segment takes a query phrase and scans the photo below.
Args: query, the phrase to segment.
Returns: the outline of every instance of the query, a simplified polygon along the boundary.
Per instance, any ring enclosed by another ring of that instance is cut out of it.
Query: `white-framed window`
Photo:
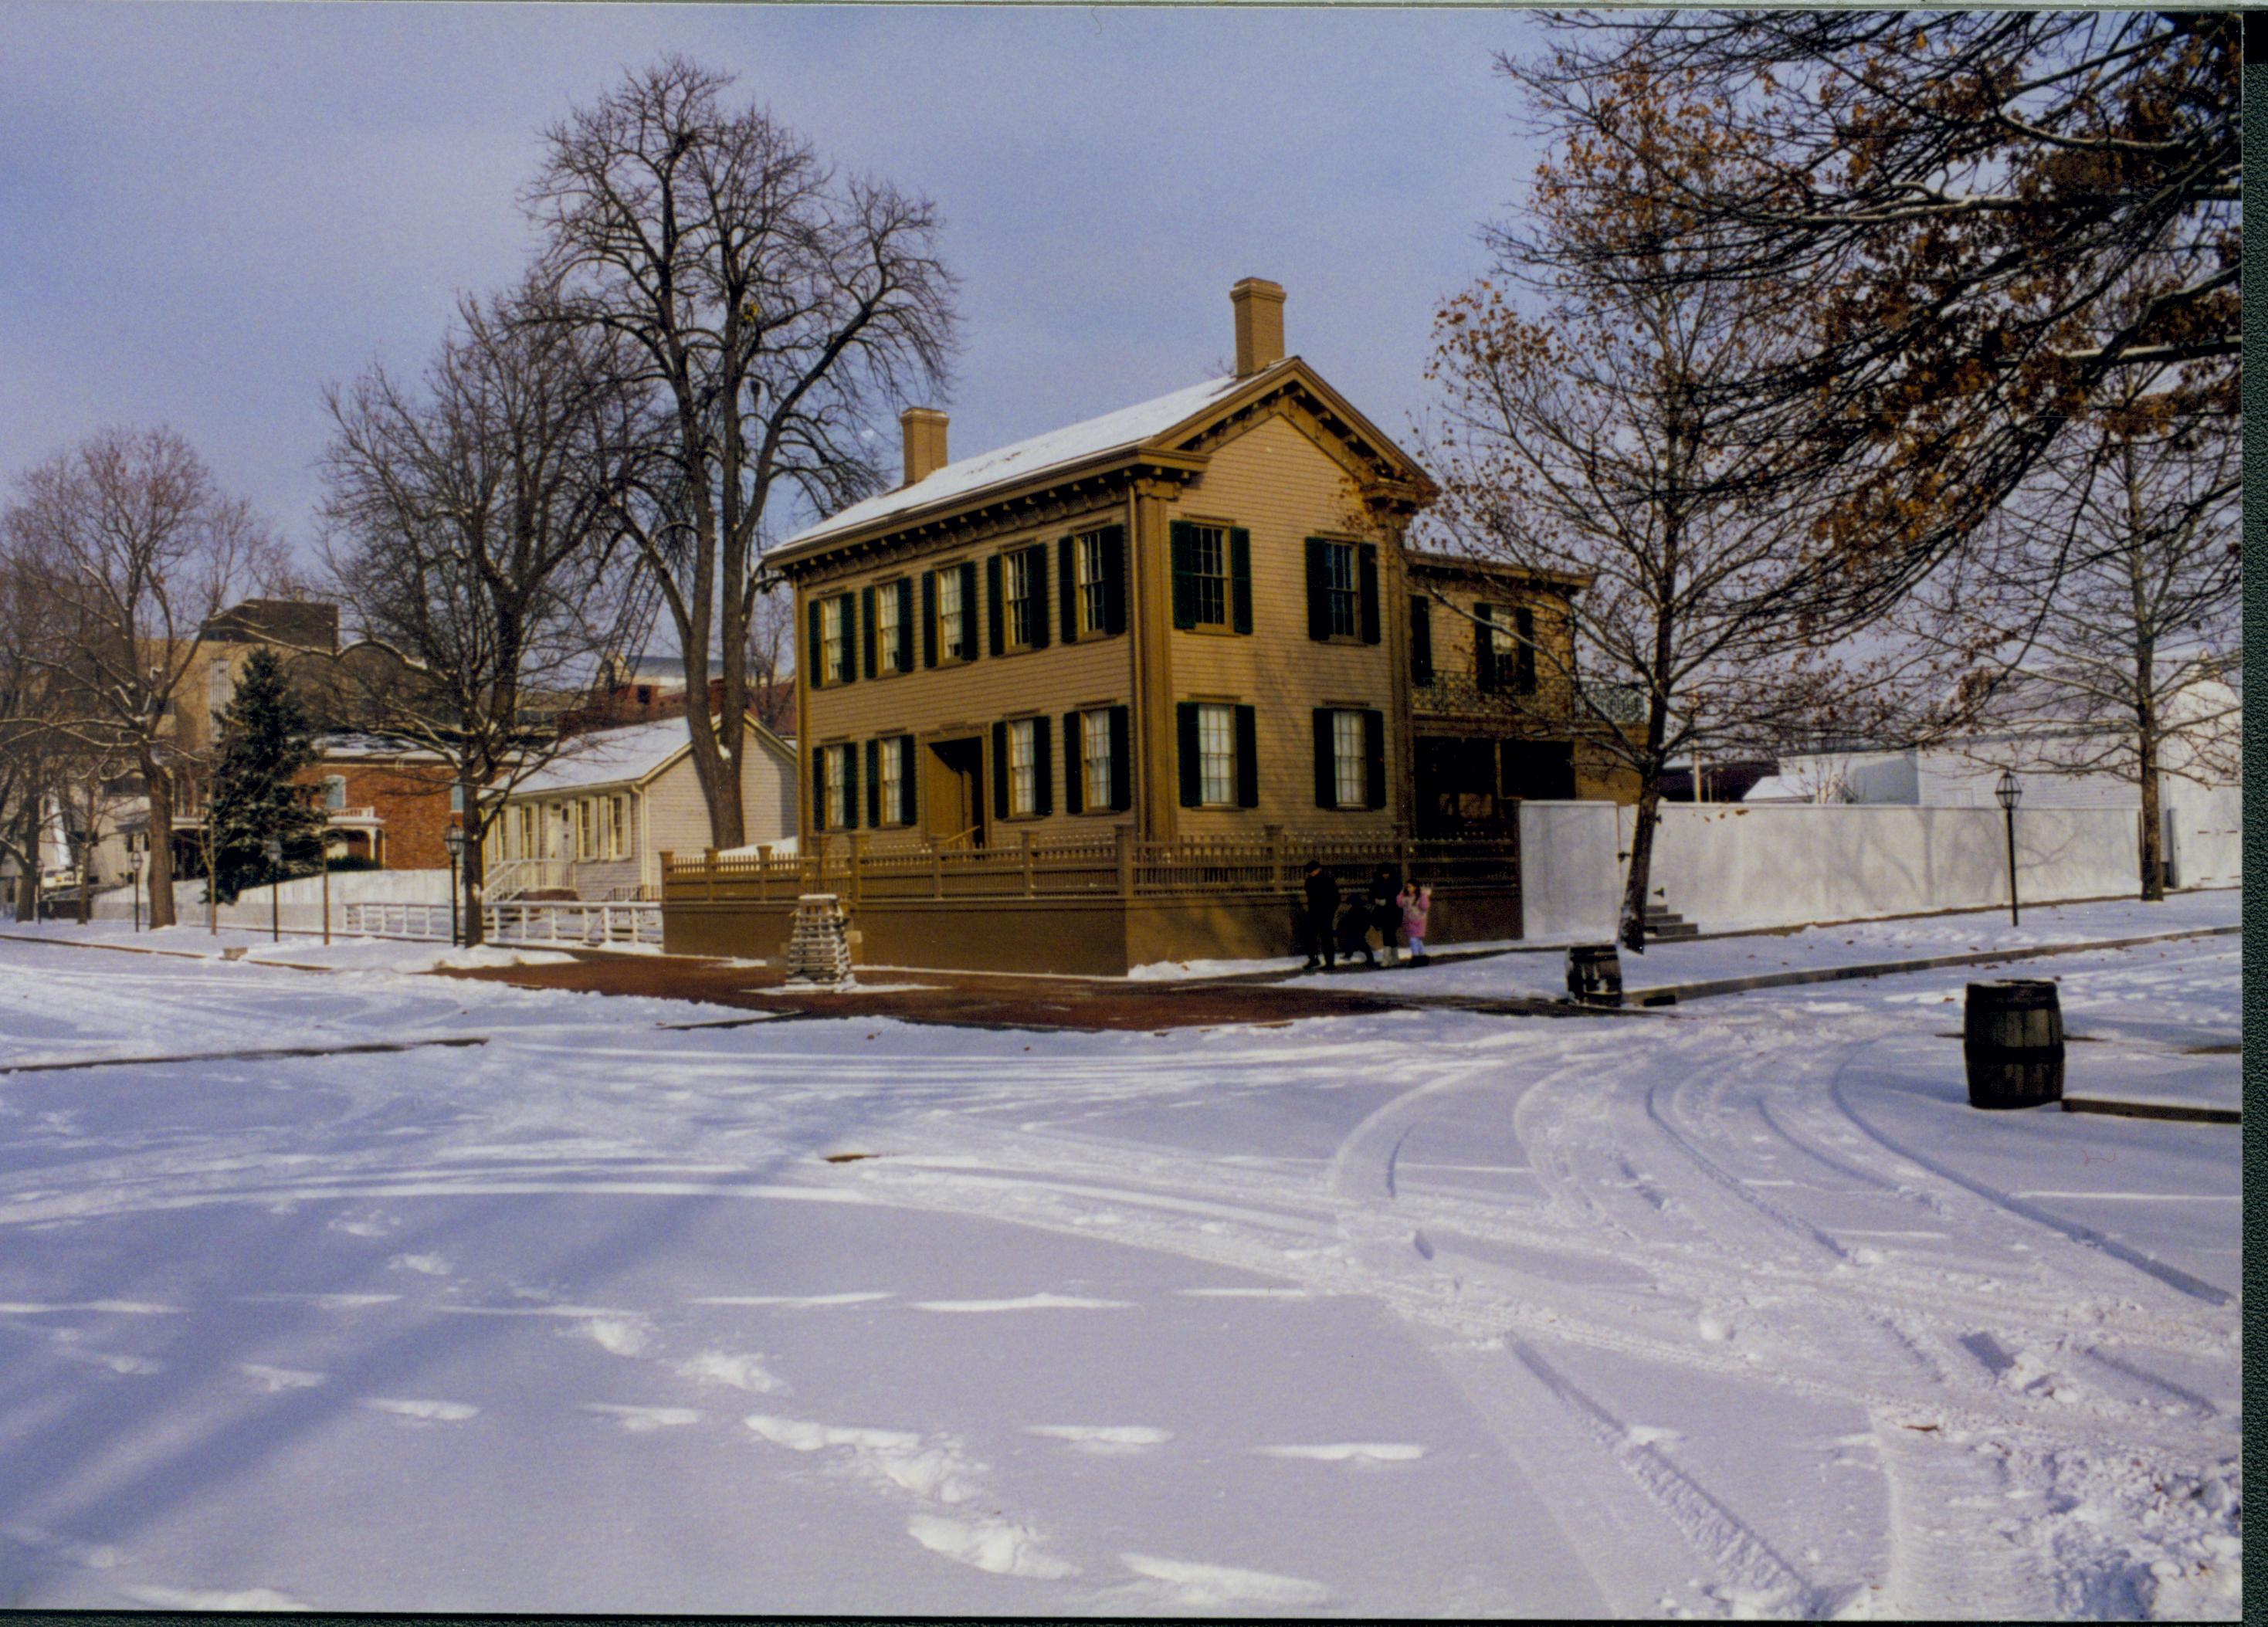
[[[1201,801],[1204,806],[1230,806],[1236,802],[1236,772],[1233,706],[1226,704],[1205,703],[1197,707]]]
[[[882,740],[877,753],[878,809],[880,823],[886,825],[902,824],[904,769],[908,754],[904,738]]]
[[[1008,620],[1007,642],[1017,648],[1032,644],[1035,615],[1043,607],[1037,605],[1033,590],[1031,551],[1020,548],[1003,556],[1004,600]]]
[[[1229,620],[1228,568],[1228,538],[1226,527],[1201,525],[1189,528],[1195,619],[1200,625],[1226,625]]]
[[[1331,714],[1334,782],[1336,806],[1341,808],[1359,808],[1366,806],[1366,759],[1364,716],[1359,710],[1339,710]]]
[[[953,659],[967,646],[964,633],[964,607],[962,601],[962,573],[960,566],[948,566],[940,570],[936,577],[939,654],[946,659]]]
[[[519,811],[519,850],[517,856],[525,858],[541,857],[540,837],[538,833],[539,821],[538,810],[533,806],[523,806]]]
[[[609,799],[610,811],[608,857],[619,860],[625,857],[628,845],[628,802],[626,797],[618,794]]]
[[[1028,718],[1009,722],[1006,725],[1008,808],[1005,813],[1011,817],[1031,815],[1037,807],[1035,720]]]
[[[850,828],[854,814],[852,776],[855,772],[856,748],[848,743],[824,747],[826,767],[824,787],[828,828],[838,829]]]
[[[576,858],[585,861],[594,857],[594,823],[593,806],[590,799],[583,799],[576,804]]]
[[[1108,585],[1105,575],[1105,533],[1090,532],[1079,537],[1074,550],[1079,622],[1079,631],[1084,634],[1105,631],[1108,625]]]
[[[1327,627],[1331,637],[1359,637],[1360,630],[1360,593],[1354,544],[1333,541],[1324,544],[1322,551]]]
[[[225,657],[215,657],[209,663],[209,707],[213,719],[217,725],[232,697],[233,685],[229,662]]]
[[[452,813],[460,814],[466,812],[464,786],[460,782],[451,784],[449,806]]]
[[[321,806],[326,812],[342,811],[346,806],[346,781],[342,776],[332,775],[323,778]]]
[[[818,677],[821,682],[836,682],[844,668],[846,600],[841,595],[822,600],[820,607],[821,644],[821,661]]]
[[[1107,809],[1112,806],[1114,765],[1111,752],[1110,708],[1089,709],[1081,714],[1081,766],[1084,806],[1090,809]]]
[[[880,585],[875,591],[875,629],[878,670],[884,674],[900,672],[900,583],[891,582]]]

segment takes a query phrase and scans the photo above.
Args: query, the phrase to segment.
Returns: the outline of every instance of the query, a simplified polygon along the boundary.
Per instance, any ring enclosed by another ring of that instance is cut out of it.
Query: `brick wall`
[[[372,807],[383,823],[383,845],[379,856],[388,869],[431,869],[446,867],[449,861],[443,834],[452,821],[450,807],[451,778],[445,764],[337,759],[320,762],[298,775],[298,783],[317,785],[334,775],[344,779],[347,807]]]

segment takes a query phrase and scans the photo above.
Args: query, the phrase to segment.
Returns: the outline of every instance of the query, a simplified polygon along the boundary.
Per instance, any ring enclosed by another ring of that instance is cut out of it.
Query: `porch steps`
[[[1649,905],[1646,909],[1643,921],[1644,936],[1650,940],[1670,941],[1698,938],[1700,930],[1698,925],[1662,907]]]

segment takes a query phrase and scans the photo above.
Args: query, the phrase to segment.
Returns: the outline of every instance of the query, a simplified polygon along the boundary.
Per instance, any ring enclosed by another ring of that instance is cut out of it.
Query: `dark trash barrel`
[[[2026,979],[1968,983],[1963,1020],[1963,1041],[1970,1105],[1982,1110],[2029,1108],[2061,1101],[2066,1048],[2057,987],[2051,981]]]
[[[1616,944],[1572,946],[1568,954],[1567,987],[1571,998],[1578,1004],[1616,1007],[1623,1004],[1623,983]]]

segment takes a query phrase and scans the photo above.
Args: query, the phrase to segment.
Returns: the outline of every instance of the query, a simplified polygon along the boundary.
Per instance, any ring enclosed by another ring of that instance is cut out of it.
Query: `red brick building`
[[[331,735],[317,739],[318,761],[296,777],[298,783],[320,788],[316,804],[327,815],[333,854],[365,858],[385,869],[441,869],[450,864],[443,834],[456,821],[458,793],[445,759],[405,742],[368,735]]]

